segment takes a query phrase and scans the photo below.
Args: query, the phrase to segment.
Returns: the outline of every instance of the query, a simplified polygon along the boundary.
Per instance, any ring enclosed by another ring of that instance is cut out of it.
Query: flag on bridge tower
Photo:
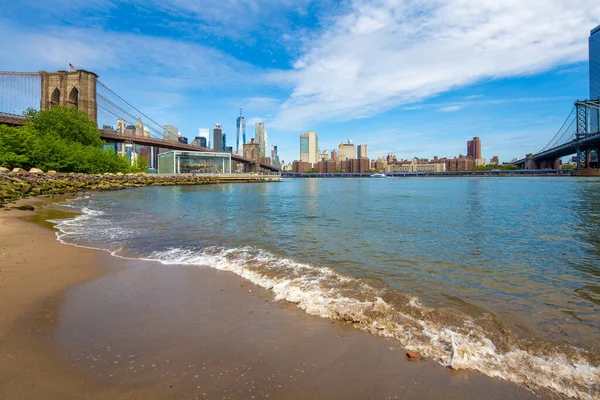
[[[69,67],[71,71],[75,71],[77,69],[70,63],[69,62]]]

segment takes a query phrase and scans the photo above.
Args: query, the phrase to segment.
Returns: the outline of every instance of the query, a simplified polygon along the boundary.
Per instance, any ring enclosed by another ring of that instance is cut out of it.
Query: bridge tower
[[[80,69],[80,70],[69,72],[62,70],[55,72],[40,71],[41,81],[41,89],[40,110],[46,110],[51,108],[56,105],[73,106],[86,113],[92,121],[97,122],[97,111],[96,86],[98,75],[90,71]]]

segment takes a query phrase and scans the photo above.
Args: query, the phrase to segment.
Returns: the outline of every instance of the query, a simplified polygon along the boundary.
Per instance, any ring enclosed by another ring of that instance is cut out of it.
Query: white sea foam
[[[212,247],[199,252],[177,249],[155,253],[148,258],[166,264],[206,265],[222,270],[234,272],[258,285],[273,291],[277,300],[284,300],[292,302],[311,315],[353,322],[358,327],[375,334],[396,339],[408,350],[416,351],[454,369],[469,369],[520,384],[532,389],[543,387],[571,397],[583,399],[597,399],[599,394],[600,369],[586,361],[584,351],[575,351],[576,356],[557,353],[549,355],[534,354],[518,347],[516,343],[509,351],[501,352],[478,324],[465,315],[462,326],[447,325],[447,321],[427,317],[437,311],[424,305],[415,297],[408,297],[404,308],[388,304],[379,296],[381,291],[370,286],[361,281],[343,276],[328,268],[317,268],[285,259],[277,258],[270,254],[250,247],[226,249]],[[360,292],[361,296],[353,297],[351,287]],[[417,313],[406,312],[412,308],[417,309]]]
[[[600,395],[600,368],[588,362],[584,351],[575,349],[567,355],[558,350],[553,354],[521,348],[517,340],[502,352],[491,339],[483,327],[467,315],[461,314],[459,318],[438,318],[442,310],[425,306],[414,296],[406,295],[402,304],[385,302],[384,290],[375,288],[363,281],[344,276],[328,268],[316,267],[277,257],[259,249],[248,247],[226,249],[214,247],[201,250],[188,250],[176,248],[151,254],[146,259],[169,265],[176,264],[201,265],[232,272],[260,286],[272,290],[276,299],[294,303],[309,314],[326,318],[352,322],[355,326],[372,333],[398,340],[406,349],[418,352],[444,365],[457,369],[469,369],[520,384],[531,389],[546,388],[567,396],[583,399],[597,399]],[[101,211],[83,208],[83,214],[73,219],[56,221],[59,231],[58,238],[62,243],[77,244],[77,239],[89,234],[89,220],[95,218],[94,230],[99,230],[97,217],[104,215]],[[447,311],[453,316],[457,316],[457,311]],[[117,250],[104,248],[115,255]]]

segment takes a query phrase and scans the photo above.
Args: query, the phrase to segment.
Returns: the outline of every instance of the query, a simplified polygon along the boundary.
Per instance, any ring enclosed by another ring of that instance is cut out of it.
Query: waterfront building
[[[345,161],[348,159],[356,159],[356,150],[355,146],[350,139],[349,139],[347,143],[341,143],[339,144],[337,157],[338,161]]]
[[[357,158],[361,159],[362,158],[368,158],[368,145],[359,145],[358,148],[358,154]]]
[[[317,172],[320,173],[332,173],[336,172],[336,162],[330,159],[328,160],[324,160],[320,161],[317,165]]]
[[[590,100],[600,100],[600,25],[591,31],[589,41],[589,74]],[[600,131],[600,111],[596,110],[593,110],[590,117],[591,123],[590,129],[592,132],[596,132]]]
[[[163,139],[166,141],[177,141],[178,129],[176,126],[170,125],[164,125],[163,128]]]
[[[436,162],[431,162],[419,159],[415,157],[409,163],[395,164],[387,166],[387,172],[446,172],[446,163]]]
[[[337,162],[337,152],[335,149],[331,151],[331,159],[336,162]]]
[[[242,109],[240,106],[240,116],[236,120],[236,154],[241,156],[243,153],[243,146],[246,142],[246,130],[245,119],[242,115]]]
[[[313,170],[313,163],[309,163],[309,162],[294,160],[292,168],[294,173],[305,173]]]
[[[181,151],[169,151],[158,155],[158,173],[174,174],[183,173],[231,173],[231,154],[227,153],[209,152]]]
[[[213,145],[213,149],[216,151],[223,151],[223,132],[221,124],[215,124],[213,130],[213,139],[212,141]]]
[[[481,158],[481,142],[479,137],[474,137],[473,140],[468,141],[467,144],[467,157],[475,159],[480,158]]]
[[[318,136],[315,131],[310,131],[300,135],[300,161],[307,162],[313,164],[318,162]]]
[[[499,164],[499,160],[498,156],[493,156],[490,161],[490,164],[494,165],[498,165]]]

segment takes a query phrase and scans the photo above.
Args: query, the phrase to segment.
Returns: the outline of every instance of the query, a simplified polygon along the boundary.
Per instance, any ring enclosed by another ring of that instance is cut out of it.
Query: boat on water
[[[372,178],[387,178],[387,176],[385,174],[381,173],[375,173],[369,176]]]

